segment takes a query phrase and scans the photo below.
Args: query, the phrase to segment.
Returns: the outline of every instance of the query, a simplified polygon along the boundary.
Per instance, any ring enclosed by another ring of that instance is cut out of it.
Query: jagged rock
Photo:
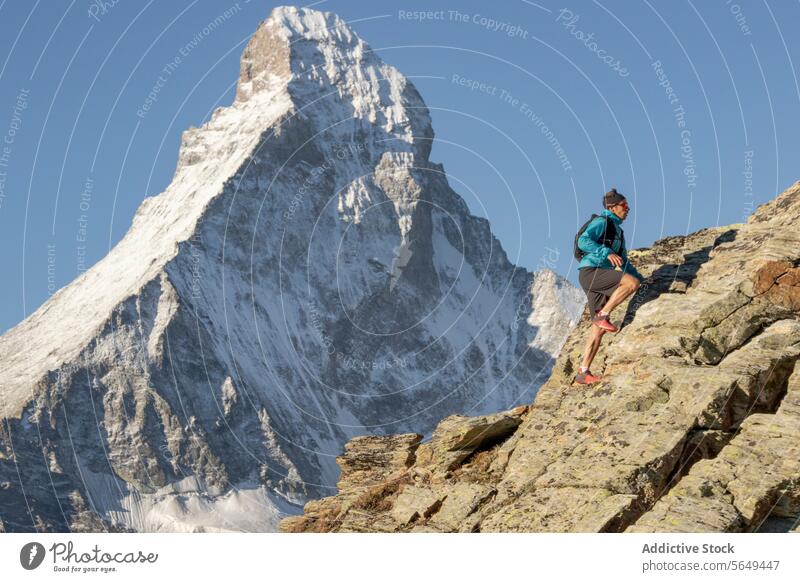
[[[568,338],[550,376],[516,429],[498,437],[487,449],[461,460],[463,467],[451,470],[452,451],[431,442],[421,445],[409,475],[422,465],[451,469],[428,477],[426,494],[444,501],[436,514],[416,527],[444,531],[793,531],[800,516],[800,314],[797,303],[800,259],[800,185],[799,181],[774,200],[758,209],[745,224],[703,230],[684,237],[670,237],[629,253],[639,269],[650,278],[619,311],[625,313],[619,334],[607,334],[592,368],[605,379],[591,387],[571,384],[590,324],[585,318]],[[449,494],[465,484],[496,491],[460,520],[444,518]],[[445,419],[435,433],[448,433],[454,420]],[[375,513],[392,512],[392,498],[387,498],[386,509]]]
[[[548,531],[552,532],[617,531],[628,518],[636,499],[635,495],[615,494],[604,488],[584,487],[542,487],[534,490],[528,495],[518,497],[511,502],[488,514],[480,524],[480,532],[507,532]]]
[[[391,515],[396,522],[402,526],[406,525],[418,518],[427,518],[438,508],[442,500],[443,493],[437,493],[429,488],[413,486],[406,486],[394,501],[391,511]]]
[[[386,480],[396,473],[405,470],[413,464],[417,447],[423,436],[414,433],[399,435],[358,437],[345,444],[345,454],[336,458],[341,471],[338,485],[339,489],[351,491],[371,486]]]
[[[444,492],[445,497],[440,507],[429,522],[431,527],[446,531],[457,531],[465,524],[468,517],[495,492],[494,488],[488,485],[465,482],[460,482],[446,488]]]
[[[417,466],[425,468],[431,471],[445,474],[462,464],[464,460],[476,451],[503,440],[517,429],[522,421],[516,409],[514,411],[479,417],[467,417],[455,415],[445,419],[437,426],[429,443],[421,445],[417,453]]]
[[[794,363],[793,372],[787,382],[787,392],[775,414],[753,414],[744,419],[737,434],[713,459],[698,461],[680,481],[628,530],[637,532],[656,531],[690,532],[695,531],[757,531],[768,518],[783,518],[796,521],[800,515],[800,364]],[[792,322],[794,326],[785,330],[794,343],[800,343],[800,325]]]
[[[735,434],[735,430],[730,430],[726,431],[713,429],[697,429],[691,432],[685,443],[683,454],[678,462],[679,469],[672,479],[678,479],[683,477],[688,469],[701,459],[708,459],[716,457],[722,449],[728,444]]]
[[[345,533],[390,532],[395,531],[398,523],[386,515],[382,515],[375,516],[374,514],[362,512],[351,512],[348,516],[348,520],[340,527],[339,531]]]
[[[415,453],[423,436],[411,433],[398,435],[357,437],[346,444],[344,454],[336,458],[340,469],[339,490],[346,491],[347,495],[308,501],[304,507],[304,515],[288,517],[281,522],[280,526],[283,531],[323,531],[335,525],[345,531],[360,531],[365,527],[360,518],[365,509],[373,509],[396,491],[400,481],[407,477],[406,470],[414,463]]]

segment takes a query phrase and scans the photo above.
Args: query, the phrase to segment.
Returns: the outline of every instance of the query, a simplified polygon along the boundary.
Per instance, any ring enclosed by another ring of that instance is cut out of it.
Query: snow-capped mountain
[[[55,294],[33,314],[0,338],[0,517],[0,531],[72,531],[129,528],[139,531],[273,530],[281,513],[297,511],[305,500],[334,492],[338,471],[335,460],[348,438],[365,433],[427,432],[447,413],[481,414],[532,401],[583,306],[583,296],[551,270],[534,274],[510,263],[486,220],[471,215],[464,201],[450,188],[442,165],[429,161],[433,136],[429,112],[413,84],[375,54],[336,14],[281,6],[260,25],[243,53],[236,99],[231,106],[217,109],[207,124],[184,132],[175,177],[163,194],[143,200],[126,235],[105,258]]]

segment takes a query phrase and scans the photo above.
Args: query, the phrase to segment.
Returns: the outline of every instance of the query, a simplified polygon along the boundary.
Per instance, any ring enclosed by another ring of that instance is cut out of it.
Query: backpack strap
[[[600,244],[611,248],[613,243],[616,238],[617,230],[615,225],[613,221],[610,217],[606,216],[604,217],[606,225],[602,236],[601,237]]]

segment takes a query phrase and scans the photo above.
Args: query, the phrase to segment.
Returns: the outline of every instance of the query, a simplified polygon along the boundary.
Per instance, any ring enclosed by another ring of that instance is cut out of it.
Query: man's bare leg
[[[589,368],[600,346],[602,339],[602,337],[607,331],[596,326],[591,326],[591,330],[585,346],[583,358],[581,364],[581,368],[585,370]]]
[[[637,278],[627,274],[624,274],[620,281],[619,285],[611,295],[602,309],[603,312],[610,314],[613,309],[638,290],[640,283]]]

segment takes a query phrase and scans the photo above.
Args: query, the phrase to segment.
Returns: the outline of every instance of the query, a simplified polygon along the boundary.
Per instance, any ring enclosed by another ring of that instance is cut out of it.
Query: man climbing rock
[[[589,384],[599,381],[602,377],[591,374],[589,368],[599,348],[603,335],[607,332],[615,332],[619,329],[609,320],[612,310],[638,290],[643,277],[628,260],[621,224],[631,210],[625,197],[613,188],[603,196],[604,209],[600,215],[595,215],[579,230],[575,243],[575,256],[579,261],[579,281],[587,296],[590,316],[593,324],[585,347],[582,361],[575,379],[578,384]]]

